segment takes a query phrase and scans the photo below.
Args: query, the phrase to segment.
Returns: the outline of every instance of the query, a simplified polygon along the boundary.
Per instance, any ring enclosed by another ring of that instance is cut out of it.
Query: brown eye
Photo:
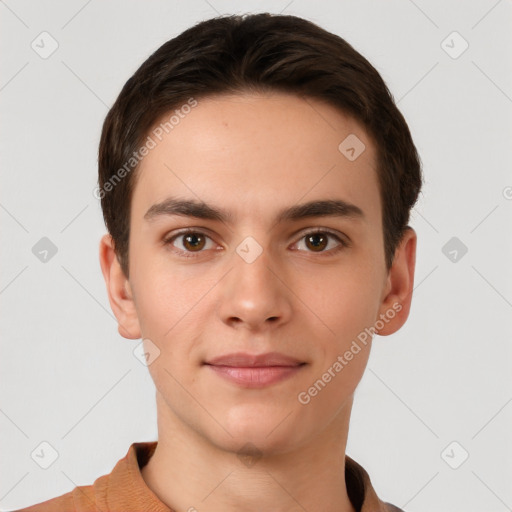
[[[295,245],[303,252],[315,253],[321,256],[331,256],[346,248],[350,247],[350,243],[336,234],[325,229],[316,229],[316,230],[305,233]]]
[[[198,251],[204,248],[205,244],[205,237],[198,233],[189,233],[191,234],[182,235],[183,239],[183,245],[185,249],[193,252]]]
[[[207,249],[214,248],[215,244],[211,238],[200,231],[186,230],[169,237],[163,241],[165,245],[170,247],[172,251],[181,256],[188,257],[198,256]]]
[[[306,246],[311,249],[315,252],[320,252],[324,250],[328,243],[328,237],[323,233],[316,233],[310,234],[305,236],[306,242]]]

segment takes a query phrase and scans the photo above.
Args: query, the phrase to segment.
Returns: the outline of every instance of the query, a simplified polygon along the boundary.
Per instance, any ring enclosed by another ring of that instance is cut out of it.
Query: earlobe
[[[416,254],[417,235],[413,228],[408,226],[405,231],[398,247],[395,252],[395,257],[391,268],[388,274],[386,288],[379,312],[379,317],[376,321],[376,334],[383,336],[389,335],[399,330],[404,324],[408,318],[412,299],[412,293],[414,285],[414,277]]]
[[[115,252],[113,240],[110,234],[106,234],[101,238],[99,249],[99,256],[101,269],[105,282],[111,308],[118,322],[118,330],[120,335],[128,339],[136,339],[141,338],[141,332],[130,283],[124,274]]]

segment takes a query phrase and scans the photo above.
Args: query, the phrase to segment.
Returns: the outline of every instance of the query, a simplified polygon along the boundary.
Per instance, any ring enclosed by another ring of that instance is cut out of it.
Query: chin
[[[250,414],[245,415],[239,411],[235,417],[222,421],[219,417],[219,421],[224,427],[221,437],[216,444],[228,451],[238,453],[245,450],[250,452],[254,450],[266,454],[284,453],[292,450],[298,446],[304,441],[303,437],[304,429],[293,419],[293,415],[281,408],[278,414],[271,414],[260,411],[254,412],[254,405]]]

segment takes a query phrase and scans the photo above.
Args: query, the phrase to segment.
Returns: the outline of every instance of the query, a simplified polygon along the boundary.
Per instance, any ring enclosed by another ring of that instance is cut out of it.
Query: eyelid
[[[301,235],[300,238],[310,234],[322,233],[330,235],[336,238],[341,242],[345,244],[347,247],[351,245],[350,239],[344,234],[335,230],[329,228],[317,227],[312,228],[306,228],[303,230],[301,230],[293,236]]]
[[[292,244],[295,245],[308,235],[311,235],[319,233],[328,235],[334,238],[339,242],[339,246],[329,250],[316,253],[313,251],[304,251],[312,254],[323,255],[327,256],[335,254],[341,249],[351,247],[351,243],[347,236],[327,228],[317,227],[315,228],[306,228],[294,234],[294,238],[298,236],[298,240]],[[181,236],[184,236],[190,234],[198,234],[206,237],[216,243],[213,237],[209,233],[209,229],[188,227],[173,233],[169,236],[165,236],[162,242],[165,246],[172,246],[172,242]],[[206,251],[202,250],[197,252],[189,251],[183,251],[174,247],[173,246],[173,251],[179,254],[183,254],[187,257],[195,257]]]
[[[346,235],[330,229],[328,228],[317,227],[315,228],[307,228],[298,232],[295,236],[300,235],[297,241],[292,245],[295,245],[309,235],[313,235],[318,233],[325,234],[333,238],[338,242],[338,246],[327,251],[323,251],[315,253],[314,251],[303,251],[310,254],[315,254],[322,257],[323,256],[328,257],[337,254],[339,251],[352,246],[351,242]]]
[[[171,245],[173,241],[181,236],[185,236],[189,234],[197,234],[202,235],[216,243],[212,236],[210,236],[208,229],[202,228],[194,228],[188,227],[180,230],[164,237],[161,243],[165,246],[172,246],[172,251],[181,255],[185,255],[185,257],[194,257],[204,252],[203,250],[196,253],[192,251],[185,251],[176,248]]]

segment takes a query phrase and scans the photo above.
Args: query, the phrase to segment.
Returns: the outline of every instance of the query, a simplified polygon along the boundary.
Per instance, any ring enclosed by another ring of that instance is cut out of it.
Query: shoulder
[[[406,512],[390,503],[381,500],[377,494],[373,486],[369,475],[365,469],[352,458],[346,455],[345,460],[345,477],[348,496],[357,512]]]
[[[20,509],[11,512],[97,512],[98,509],[93,486],[79,486],[67,493],[49,500]]]
[[[384,503],[384,504],[387,508],[387,512],[405,512],[405,511],[398,507],[389,503]]]
[[[118,461],[112,471],[97,478],[92,485],[77,486],[70,492],[46,501],[17,510],[11,512],[93,512],[111,510],[113,506],[117,510],[126,511],[138,506],[139,503],[151,503],[156,511],[161,504],[156,497],[146,486],[140,473],[140,466],[144,464],[154,451],[157,442],[141,442],[132,444],[125,456]],[[158,510],[166,510],[162,508]]]

